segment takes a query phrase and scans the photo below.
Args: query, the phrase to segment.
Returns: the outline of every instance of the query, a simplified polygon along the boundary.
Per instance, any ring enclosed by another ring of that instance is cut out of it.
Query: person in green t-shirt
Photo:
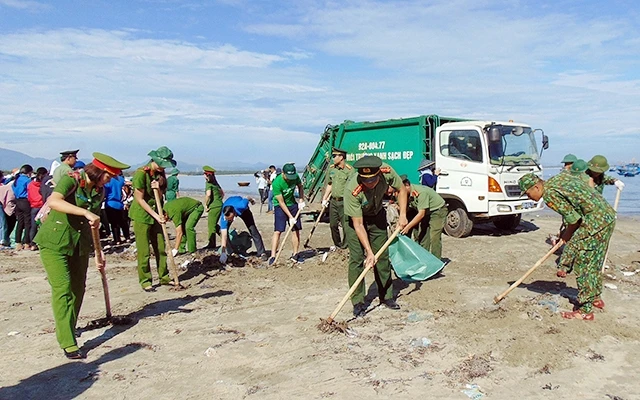
[[[218,182],[215,175],[216,169],[206,165],[203,168],[206,184],[205,185],[205,204],[208,214],[208,243],[207,248],[212,249],[216,249],[216,234],[219,234],[220,230],[218,224],[223,204],[224,192]]]
[[[93,153],[94,160],[85,166],[84,171],[76,172],[61,177],[47,201],[50,211],[34,239],[40,249],[40,255],[51,290],[51,301],[55,323],[56,338],[66,357],[70,359],[80,359],[86,357],[78,346],[75,334],[75,330],[85,291],[85,285],[90,253],[92,249],[92,229],[98,229],[100,225],[100,208],[104,196],[103,187],[112,177],[120,174],[121,170],[130,167],[102,153]],[[96,266],[100,269],[105,269],[104,258],[102,256],[103,263]]]
[[[281,175],[280,173],[272,183],[272,187],[274,212],[274,232],[272,240],[272,247],[271,256],[268,261],[268,265],[272,265],[275,261],[275,257],[280,239],[281,233],[286,231],[287,223],[291,226],[294,233],[292,236],[293,252],[291,259],[297,263],[301,263],[305,260],[298,254],[300,239],[300,231],[302,227],[298,213],[305,207],[304,198],[304,191],[303,186],[295,167],[293,163],[288,163],[283,166]],[[295,198],[295,189],[298,188],[299,198],[299,203]]]
[[[175,225],[176,231],[175,248],[171,250],[174,256],[180,253],[184,253],[186,248],[190,254],[196,252],[196,232],[195,228],[197,223],[204,212],[204,207],[200,201],[187,197],[181,197],[174,200],[165,202],[163,209],[168,219],[173,221]]]
[[[152,276],[149,263],[150,257],[150,244],[154,251],[160,285],[169,285],[173,283],[169,275],[167,267],[167,258],[163,233],[161,225],[166,222],[164,215],[158,214],[154,191],[158,189],[161,193],[166,189],[166,177],[164,172],[165,168],[171,168],[176,166],[172,151],[168,148],[163,146],[148,153],[151,159],[146,165],[136,170],[131,181],[134,191],[134,199],[129,211],[129,216],[133,223],[137,252],[137,261],[139,282],[144,291],[150,292],[154,290],[152,284]],[[162,193],[159,199],[162,201]]]

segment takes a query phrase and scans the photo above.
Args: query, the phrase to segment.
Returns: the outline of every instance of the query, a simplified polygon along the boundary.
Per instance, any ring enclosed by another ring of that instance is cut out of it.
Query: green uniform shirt
[[[346,183],[344,194],[344,212],[346,216],[353,217],[375,216],[379,213],[383,206],[383,198],[386,193],[389,186],[399,191],[404,186],[400,177],[388,164],[383,163],[381,167],[382,172],[382,178],[374,188],[369,190],[359,184],[357,174],[352,175]],[[360,185],[360,189],[356,190],[357,189]]]
[[[194,211],[201,203],[200,201],[187,197],[181,197],[166,203],[163,208],[169,219],[171,219],[176,226],[180,226],[188,217],[190,213]]]
[[[418,211],[422,210],[435,211],[439,209],[445,205],[445,201],[439,194],[429,187],[421,185],[411,184],[411,191],[409,195],[408,207]]]
[[[169,176],[167,179],[167,189],[165,195],[166,201],[168,201],[173,200],[177,198],[177,193],[179,190],[179,179],[175,176]]]
[[[52,176],[52,180],[57,184],[61,181],[62,177],[68,175],[68,173],[73,171],[73,169],[69,165],[65,163],[61,163],[54,171]]]
[[[208,204],[205,204],[208,212],[212,207],[216,207],[216,206],[221,208],[223,203],[223,193],[221,187],[217,185],[207,182],[205,186],[205,193],[210,190],[212,194],[209,199]]]
[[[587,234],[594,235],[610,224],[614,223],[616,213],[604,198],[599,193],[595,193],[591,187],[580,179],[576,179],[569,174],[557,174],[544,183],[544,199],[547,206],[562,215],[567,224],[575,224],[582,218],[581,229],[582,227]]]
[[[139,189],[143,191],[143,200],[155,211],[157,211],[155,197],[153,190],[151,187],[151,182],[156,179],[154,178],[164,173],[155,172],[153,178],[151,175],[152,170],[148,170],[145,167],[137,169],[132,178],[132,184],[134,191]],[[150,214],[146,212],[138,202],[134,200],[131,205],[129,211],[129,216],[131,220],[148,225],[153,225],[156,221]],[[150,168],[150,165],[145,166]]]
[[[282,195],[284,199],[286,206],[290,206],[294,205],[296,201],[294,195],[297,185],[301,183],[299,176],[294,180],[285,180],[282,173],[276,177],[276,179],[272,182],[273,202],[273,206],[279,206],[279,202],[276,196],[278,195]]]
[[[327,177],[327,184],[332,185],[331,197],[338,198],[344,197],[344,191],[346,184],[350,177],[356,173],[356,170],[351,166],[346,163],[344,168],[341,168],[334,165],[331,165],[328,170]]]
[[[67,214],[52,209],[39,230],[34,240],[40,247],[58,251],[63,254],[70,256],[74,254],[75,247],[79,246],[79,253],[83,255],[89,253],[92,248],[92,238],[89,223],[85,217]],[[86,176],[83,171],[78,182],[75,177],[67,175],[62,176],[59,183],[54,187],[54,192],[61,193],[67,202],[88,210],[96,215],[100,215],[100,209],[103,198],[103,190],[98,191],[95,187],[89,191],[85,188]]]

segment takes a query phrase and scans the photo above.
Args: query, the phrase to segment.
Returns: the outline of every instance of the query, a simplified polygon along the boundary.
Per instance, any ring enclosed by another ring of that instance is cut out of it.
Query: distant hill
[[[0,170],[9,171],[15,168],[20,168],[23,164],[28,164],[32,166],[34,170],[40,167],[50,168],[53,159],[35,158],[27,155],[23,153],[11,150],[0,148]]]

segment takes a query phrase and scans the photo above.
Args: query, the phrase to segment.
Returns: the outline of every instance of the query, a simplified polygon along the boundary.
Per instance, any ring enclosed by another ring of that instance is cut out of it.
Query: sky
[[[372,121],[429,114],[486,120],[516,120],[544,130],[551,144],[543,156],[543,165],[558,164],[566,152],[588,159],[595,154],[604,154],[612,164],[640,157],[640,5],[632,0],[589,1],[449,0],[442,1],[306,0],[287,1],[239,0],[41,0],[0,0],[0,146],[39,157],[55,158],[61,150],[81,148],[80,158],[87,158],[92,151],[104,152],[130,164],[145,161],[147,152],[162,145],[170,146],[178,160],[213,165],[232,162],[277,164],[292,161],[304,166],[311,156],[325,126],[347,120]]]

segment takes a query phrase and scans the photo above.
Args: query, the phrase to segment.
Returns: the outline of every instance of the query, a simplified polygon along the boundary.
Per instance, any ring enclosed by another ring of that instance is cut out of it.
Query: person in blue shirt
[[[28,199],[27,188],[28,185],[31,181],[31,177],[33,173],[33,169],[31,165],[25,163],[20,169],[19,175],[17,176],[12,185],[12,189],[16,199],[16,218],[17,222],[15,234],[16,250],[20,250],[23,248],[30,248],[31,239],[30,237],[31,215],[31,207]]]
[[[418,171],[420,175],[420,181],[421,185],[429,187],[435,190],[436,188],[438,176],[440,173],[440,168],[435,168],[435,162],[427,159],[425,159],[419,164]]]
[[[120,233],[121,229],[124,237],[124,241],[130,241],[130,235],[129,224],[125,217],[124,205],[122,197],[122,192],[125,185],[125,178],[121,175],[113,177],[108,183],[104,185],[105,209],[115,244],[120,244],[124,242],[121,239]]]
[[[221,253],[220,260],[223,264],[226,263],[228,253],[230,253],[227,246],[228,240],[228,231],[235,218],[239,217],[243,220],[251,235],[258,255],[265,261],[267,257],[261,235],[257,229],[253,215],[250,209],[250,203],[253,204],[253,200],[239,196],[233,196],[226,199],[222,207],[222,211],[219,223],[221,231],[222,244],[220,252]]]

